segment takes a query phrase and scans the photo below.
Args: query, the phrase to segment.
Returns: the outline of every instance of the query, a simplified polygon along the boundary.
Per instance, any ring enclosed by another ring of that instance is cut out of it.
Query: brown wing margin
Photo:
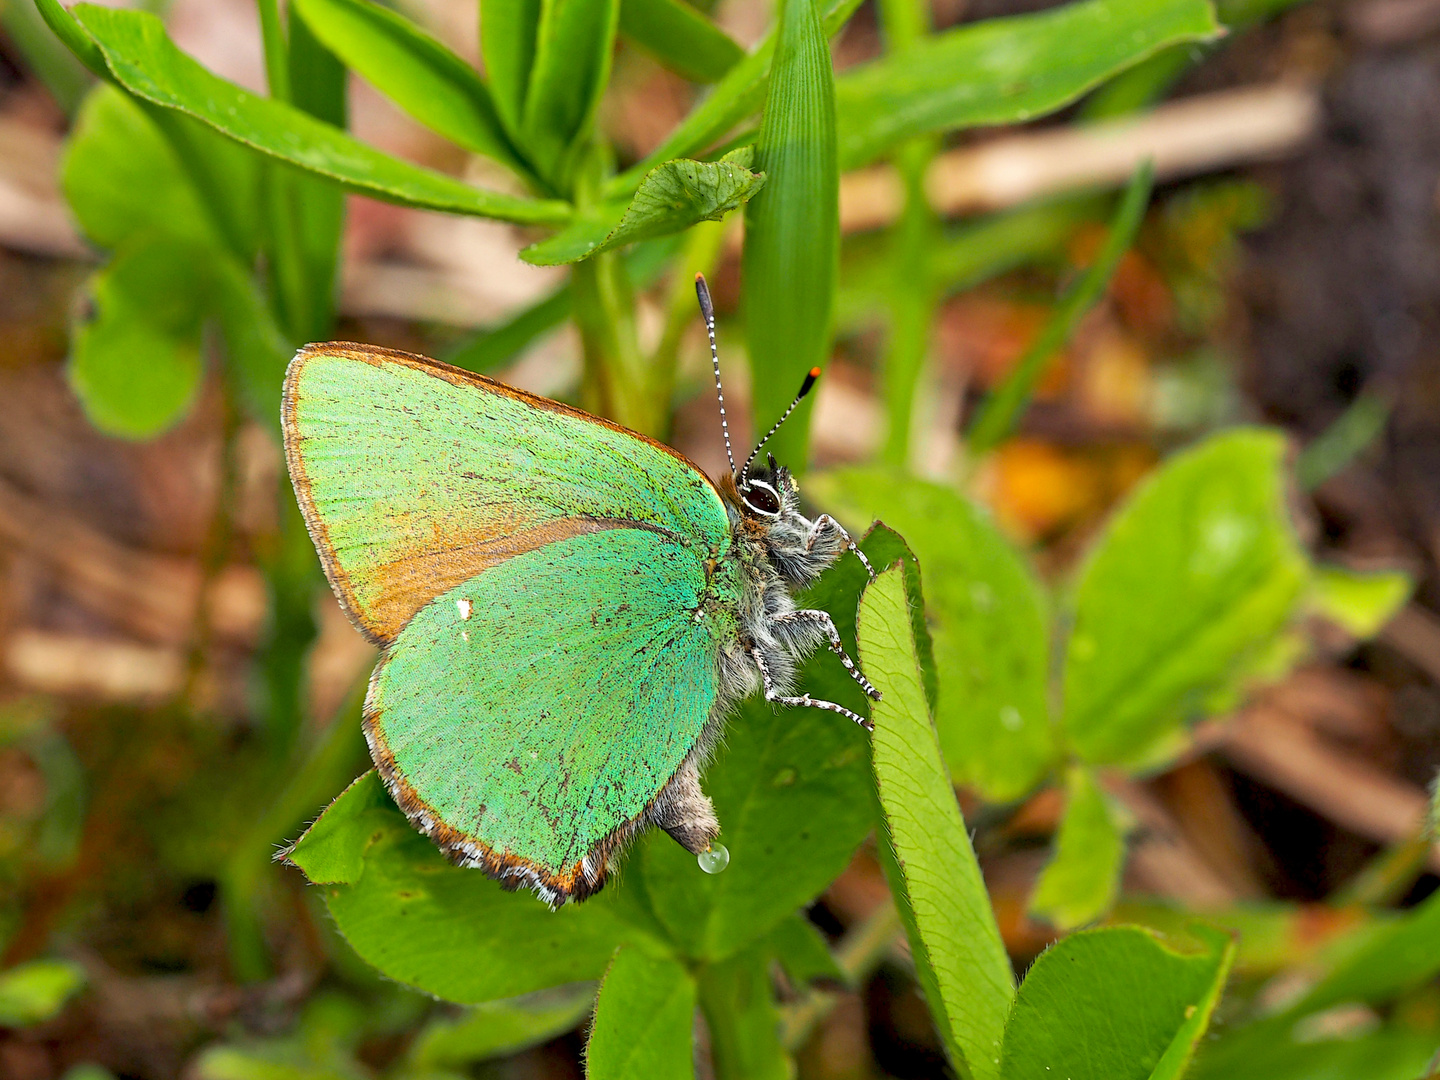
[[[669,788],[698,760],[701,764],[717,738],[724,713],[723,705],[716,705],[696,746],[638,814],[619,825],[594,845],[584,857],[568,867],[552,869],[520,856],[496,851],[481,840],[448,824],[420,795],[401,772],[382,730],[379,713],[370,700],[384,663],[383,659],[372,675],[361,723],[372,759],[393,801],[417,830],[429,838],[453,865],[481,870],[508,891],[529,888],[554,909],[568,902],[580,902],[598,893],[606,883],[611,863],[640,832],[657,821],[657,815]]]
[[[436,596],[496,563],[572,535],[614,527],[648,527],[635,522],[576,517],[550,523],[507,536],[478,538],[472,543],[461,543],[448,550],[420,553],[398,561],[391,567],[396,587],[383,603],[363,612],[345,570],[336,557],[327,528],[314,503],[311,484],[300,450],[296,392],[301,372],[309,359],[316,356],[337,357],[378,366],[393,362],[461,387],[499,394],[539,409],[558,413],[629,435],[669,454],[716,487],[700,467],[678,451],[651,438],[575,408],[506,385],[482,375],[415,354],[349,342],[305,345],[293,358],[287,370],[282,391],[282,427],[287,466],[308,531],[316,547],[329,582],[348,618],[372,644],[383,647],[391,643],[417,610]]]

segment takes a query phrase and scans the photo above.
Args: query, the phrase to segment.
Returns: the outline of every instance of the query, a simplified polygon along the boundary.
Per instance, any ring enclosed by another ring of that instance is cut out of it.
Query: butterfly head
[[[778,465],[773,455],[767,455],[767,465],[759,468],[753,468],[736,483],[746,515],[762,520],[776,520],[799,512],[799,487],[788,468]]]

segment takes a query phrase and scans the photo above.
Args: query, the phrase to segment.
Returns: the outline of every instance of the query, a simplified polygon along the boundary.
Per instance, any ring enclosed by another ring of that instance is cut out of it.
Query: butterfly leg
[[[822,514],[815,519],[807,543],[807,549],[812,548],[816,540],[823,531],[832,531],[838,534],[843,540],[845,548],[854,554],[862,563],[872,581],[877,577],[872,565],[846,530],[834,518],[827,514]]]
[[[881,695],[858,668],[846,652],[837,629],[829,613],[819,609],[800,609],[775,616],[770,620],[774,623],[791,623],[810,622],[818,625],[825,636],[831,649],[837,654],[846,670],[870,698],[877,701],[881,700]]]
[[[753,646],[749,650],[751,656],[760,671],[765,699],[771,702],[783,705],[813,707],[835,712],[850,719],[868,731],[873,731],[873,724],[867,719],[837,703],[813,698],[809,694],[793,695],[782,694],[775,685],[769,666],[762,651]]]

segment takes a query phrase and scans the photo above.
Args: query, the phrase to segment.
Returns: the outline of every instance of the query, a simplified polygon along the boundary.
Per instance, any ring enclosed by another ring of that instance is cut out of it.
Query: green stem
[[[1121,257],[1131,245],[1145,213],[1153,183],[1153,166],[1148,160],[1134,174],[1113,220],[1105,243],[1095,260],[1080,280],[1062,299],[1038,337],[1001,384],[982,405],[967,435],[970,457],[974,459],[987,452],[1009,435],[1024,413],[1049,360],[1070,338],[1082,318],[1102,297]]]
[[[649,399],[645,367],[639,348],[634,319],[633,294],[626,270],[617,253],[606,253],[577,264],[572,268],[571,286],[574,317],[582,339],[584,354],[581,402],[585,408],[645,434],[655,434],[663,428],[662,411]]]
[[[282,101],[289,101],[291,97],[290,88],[287,44],[277,0],[257,0],[260,22],[268,87],[272,98]]]
[[[278,846],[293,834],[304,821],[315,816],[325,803],[353,777],[366,755],[359,720],[367,681],[360,681],[306,755],[290,768],[290,774],[280,791],[254,825],[244,833],[222,871],[221,880],[227,936],[233,972],[239,981],[257,981],[268,976],[270,967],[260,914],[262,894],[272,882],[270,868]]]
[[[860,986],[869,978],[896,944],[903,929],[897,907],[887,898],[876,910],[848,932],[835,948],[835,960],[849,986]],[[781,1041],[789,1051],[797,1051],[804,1045],[817,1025],[834,1010],[840,999],[837,993],[812,989],[782,1011]]]
[[[699,321],[695,287],[696,274],[711,275],[720,257],[727,229],[726,222],[702,222],[692,227],[687,234],[685,248],[673,270],[666,297],[666,324],[650,364],[651,398],[662,410],[661,419],[668,430],[670,413],[669,404],[673,396],[680,344],[687,329]],[[668,435],[667,429],[655,433],[661,436]]]

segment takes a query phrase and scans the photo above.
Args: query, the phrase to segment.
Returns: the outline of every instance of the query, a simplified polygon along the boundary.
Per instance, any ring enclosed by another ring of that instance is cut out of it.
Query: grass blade
[[[196,119],[224,135],[259,152],[334,181],[348,189],[393,203],[529,224],[561,224],[571,217],[570,205],[558,201],[526,199],[487,191],[382,153],[295,108],[257,96],[213,74],[175,46],[156,17],[144,12],[115,10],[82,3],[75,8],[77,18],[99,48],[116,79],[133,94],[149,102]]]
[[[756,168],[767,175],[766,188],[747,205],[742,272],[745,300],[745,317],[754,389],[754,412],[761,431],[783,412],[806,372],[828,360],[839,253],[838,180],[835,145],[833,78],[827,43],[812,0],[785,0],[781,9],[774,66],[756,152]],[[804,468],[811,399],[807,399],[771,442],[771,450],[779,460]]]
[[[532,172],[517,154],[504,129],[488,87],[471,66],[409,20],[368,0],[296,0],[295,6],[318,37],[351,68],[418,121],[467,150],[491,157],[533,182]]]
[[[1002,383],[982,405],[967,435],[970,454],[976,458],[991,449],[1008,435],[1023,414],[1049,359],[1071,336],[1080,320],[1101,297],[1121,257],[1130,247],[1144,215],[1153,183],[1153,166],[1148,162],[1136,171],[1113,218],[1106,241],[1095,260],[1076,285],[1065,295],[1033,344],[1026,351]]]
[[[652,54],[669,69],[689,80],[701,83],[715,83],[746,56],[744,50],[710,20],[683,0],[621,0],[619,29],[624,36]]]

